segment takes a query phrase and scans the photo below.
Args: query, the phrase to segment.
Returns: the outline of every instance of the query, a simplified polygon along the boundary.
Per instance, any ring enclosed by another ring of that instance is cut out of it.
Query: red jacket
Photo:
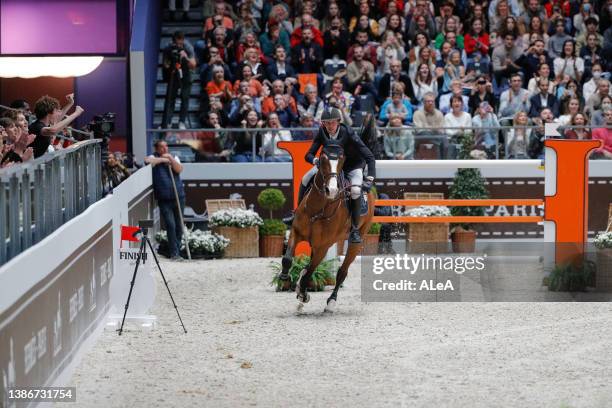
[[[484,55],[488,54],[490,42],[489,44],[489,35],[486,33],[481,33],[481,35],[475,38],[471,34],[467,33],[464,38],[464,48],[468,56],[472,54],[477,51],[479,51]],[[476,44],[478,40],[481,44]]]
[[[292,48],[296,46],[301,43],[302,37],[302,27],[300,26],[294,30],[290,37],[290,44]],[[310,27],[313,34],[313,42],[317,43],[319,46],[323,47],[323,37],[321,31],[314,27]]]

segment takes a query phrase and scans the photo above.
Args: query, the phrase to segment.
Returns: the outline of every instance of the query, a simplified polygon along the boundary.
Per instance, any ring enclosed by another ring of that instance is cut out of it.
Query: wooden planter
[[[412,223],[410,224],[406,224],[406,249],[410,252],[436,253],[441,251],[445,251],[447,246],[449,233],[449,223]]]
[[[455,231],[451,235],[453,252],[460,253],[471,253],[475,252],[476,232],[471,230],[464,230],[460,229]]]
[[[595,281],[596,289],[600,291],[612,291],[612,247],[607,249],[601,249],[597,250],[596,263],[597,268],[596,273]]]
[[[243,228],[222,226],[223,227],[214,227],[213,232],[221,235],[230,240],[229,246],[225,249],[225,258],[240,258],[259,257],[259,231],[257,226]]]
[[[362,255],[372,255],[377,254],[378,248],[379,234],[365,234],[362,238],[363,247],[362,248]]]
[[[264,235],[259,238],[259,257],[281,257],[283,254],[284,235]]]

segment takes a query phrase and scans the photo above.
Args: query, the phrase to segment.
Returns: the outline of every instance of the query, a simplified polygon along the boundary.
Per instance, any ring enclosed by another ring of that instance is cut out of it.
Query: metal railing
[[[69,147],[47,154],[36,159],[0,170],[0,264],[3,264],[28,248],[39,242],[65,223],[78,215],[102,197],[101,150],[100,140],[94,139],[75,143]]]
[[[477,139],[487,133],[491,134],[495,141],[489,152],[492,159],[509,159],[508,152],[511,131],[523,130],[527,135],[534,135],[537,129],[543,130],[538,126],[453,127],[419,128],[409,126],[400,128],[384,127],[379,127],[380,141],[384,142],[384,138],[397,136],[397,132],[404,132],[414,143],[414,154],[418,145],[422,143],[433,144],[436,150],[437,157],[427,157],[442,159],[456,159],[459,145],[451,133],[459,133],[471,132]],[[180,144],[184,141],[197,139],[199,132],[224,133],[225,137],[246,132],[257,132],[262,138],[265,133],[270,131],[289,130],[294,135],[298,132],[310,131],[317,132],[318,128],[309,128],[298,127],[281,129],[263,128],[233,128],[211,129],[202,128],[194,129],[148,129],[154,136],[152,140],[163,139],[170,143]],[[257,151],[257,140],[252,137],[252,145],[249,154],[251,162],[262,161],[277,161],[274,157],[266,156]],[[560,126],[558,130],[562,136],[566,130],[579,128],[589,130],[596,127],[586,126],[582,127],[581,126]],[[181,157],[181,160],[190,161],[188,157]],[[514,157],[516,158],[528,158],[525,150],[524,157]],[[384,152],[384,147],[381,142],[380,149]],[[596,128],[611,128],[604,125]],[[361,128],[352,128],[357,132]]]

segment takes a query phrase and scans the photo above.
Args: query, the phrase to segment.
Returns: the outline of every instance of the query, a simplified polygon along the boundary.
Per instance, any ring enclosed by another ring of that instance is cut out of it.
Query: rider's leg
[[[350,205],[351,219],[351,229],[349,237],[349,243],[361,243],[361,239],[359,231],[359,226],[361,207],[361,186],[363,182],[363,170],[359,168],[348,172],[347,177],[349,178],[351,186],[351,201]]]

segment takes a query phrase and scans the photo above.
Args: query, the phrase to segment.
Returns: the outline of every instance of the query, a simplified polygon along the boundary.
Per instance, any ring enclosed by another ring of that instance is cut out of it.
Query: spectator
[[[612,97],[606,94],[601,100],[600,108],[595,110],[592,112],[591,123],[590,122],[591,127],[596,127],[605,125],[605,119],[603,113],[607,110],[612,108]]]
[[[545,77],[550,78],[550,68],[553,64],[553,60],[548,55],[545,50],[544,40],[538,38],[530,44],[527,50],[519,60],[519,64],[523,69],[525,80],[528,84],[528,89],[533,83],[533,87],[530,91],[536,87],[535,81],[532,81],[535,76],[540,76],[539,70],[544,65],[546,65],[547,71]]]
[[[154,143],[155,153],[145,159],[145,163],[152,165],[153,169],[152,175],[154,194],[159,206],[161,217],[166,227],[168,239],[169,257],[174,260],[180,260],[180,250],[183,232],[183,226],[181,222],[181,215],[184,209],[185,195],[182,181],[180,177],[183,167],[178,157],[170,154],[166,141],[159,140]],[[179,202],[178,204],[174,190],[175,186]]]
[[[530,139],[527,151],[530,158],[533,159],[544,159],[544,140],[546,139],[545,132],[545,123],[553,123],[554,117],[551,109],[547,108],[543,108],[540,113],[539,117],[533,121],[538,123],[538,126],[533,133]]]
[[[550,65],[546,63],[539,64],[537,75],[530,79],[528,83],[527,89],[529,93],[530,97],[538,93],[539,93],[538,83],[542,78],[546,79],[550,79]],[[549,86],[548,93],[555,93],[555,82],[549,80]]]
[[[463,103],[462,108],[465,112],[469,112],[469,98],[465,95],[463,95],[463,89],[462,84],[460,80],[452,80],[450,88],[452,93],[448,93],[441,96],[439,106],[440,110],[443,114],[447,114],[452,110],[451,101],[452,96],[456,96],[462,98]]]
[[[592,130],[592,140],[601,140],[602,144],[600,148],[596,150],[600,158],[604,158],[609,160],[612,159],[612,109],[608,108],[604,113],[605,121],[606,128],[603,127]]]
[[[248,3],[244,1],[240,6],[239,10],[240,18],[236,23],[235,28],[235,38],[241,39],[245,37],[246,35],[251,34],[256,38],[259,34],[261,30],[260,26],[257,20],[253,15],[250,7]]]
[[[315,120],[319,122],[324,109],[324,104],[320,97],[317,94],[317,88],[311,84],[307,84],[305,88],[304,95],[300,98],[297,106],[300,117],[308,116],[312,117],[313,121]]]
[[[599,19],[598,15],[594,12],[592,3],[590,4],[589,0],[584,0],[580,6],[580,12],[573,16],[573,26],[577,36],[583,35],[588,29],[588,25],[594,23],[595,27],[595,32]]]
[[[558,81],[566,75],[580,83],[584,71],[584,62],[582,58],[576,56],[575,45],[573,40],[568,40],[563,45],[563,49],[561,55],[554,60],[554,69],[555,75]]]
[[[231,78],[231,73],[229,65],[224,61],[222,56],[220,52],[220,47],[212,46],[208,48],[205,58],[207,62],[200,67],[200,79],[202,83],[206,84],[213,79],[213,74],[212,72],[215,67],[218,66],[222,68],[224,72],[226,78]]]
[[[166,47],[163,52],[163,73],[164,79],[168,84],[164,104],[164,110],[161,124],[161,128],[166,128],[171,124],[176,100],[179,89],[181,93],[181,108],[179,118],[179,129],[185,129],[191,91],[191,70],[195,68],[196,64],[194,50],[191,44],[185,40],[185,35],[180,31],[176,31],[173,36],[171,44]]]
[[[259,80],[264,78],[264,67],[260,51],[256,48],[247,48],[244,53],[245,58],[242,64],[242,67],[249,66],[251,69],[253,77]]]
[[[526,9],[524,11],[520,16],[519,25],[523,27],[523,31],[526,31],[526,27],[530,27],[531,20],[533,17],[537,17],[544,21],[546,20],[546,13],[544,9],[540,4],[539,0],[528,0]]]
[[[390,64],[392,60],[403,60],[406,56],[403,43],[391,30],[384,33],[381,45],[377,50],[377,56],[378,64],[377,75],[381,77],[386,74],[390,73]]]
[[[234,90],[239,90],[239,93],[245,93],[240,91],[239,87],[243,84],[247,85],[246,86],[246,94],[247,94],[254,98],[258,98],[262,96],[263,89],[262,85],[259,79],[262,76],[258,75],[256,77],[253,73],[252,68],[248,65],[244,65],[242,68],[242,79],[236,81],[233,87]]]
[[[284,81],[288,77],[295,77],[296,73],[292,65],[288,63],[286,58],[287,54],[284,47],[280,44],[276,46],[274,58],[267,68],[267,79],[271,81],[275,81],[279,79]]]
[[[514,115],[513,122],[513,128],[508,132],[507,141],[506,154],[508,159],[528,159],[527,149],[531,136],[532,129],[526,127],[529,125],[527,112],[519,111]]]
[[[31,137],[27,134],[23,134],[20,129],[11,118],[5,116],[5,117],[0,118],[0,133],[2,134],[0,142],[1,149],[0,150],[0,164],[3,168],[12,163],[20,163],[29,160],[33,158],[33,149],[26,146],[33,141],[33,136]]]
[[[67,95],[68,104],[62,109],[60,109],[59,100],[46,95],[40,98],[35,105],[34,110],[37,120],[29,125],[29,133],[35,135],[35,140],[27,147],[32,147],[34,152],[34,158],[38,158],[47,152],[52,140],[56,134],[63,130],[78,117],[83,113],[83,109],[78,105],[72,114],[64,117],[67,112],[73,104],[73,94]]]
[[[446,133],[450,136],[456,136],[461,134],[464,132],[464,128],[471,128],[472,124],[471,119],[472,119],[470,114],[464,111],[464,101],[460,95],[454,95],[450,97],[451,111],[444,116],[444,126],[452,129],[446,129]]]
[[[456,35],[457,50],[458,49],[464,50],[464,39],[463,35],[459,34],[459,25],[458,20],[454,17],[448,17],[445,22],[443,30],[438,30],[439,34],[435,37],[434,45],[436,49],[440,49],[442,43],[447,39],[447,35],[450,31]]]
[[[387,7],[385,16],[378,20],[379,28],[379,32],[384,33],[387,29],[388,23],[390,29],[395,32],[399,31],[404,32],[406,27],[405,26],[405,19],[399,14],[398,5],[395,1],[389,2]],[[403,6],[403,2],[399,2],[402,6]]]
[[[463,83],[466,74],[465,69],[461,60],[461,54],[458,50],[453,50],[450,55],[449,60],[444,69],[444,78],[442,90],[442,93],[446,93],[451,91],[450,87],[452,82],[457,80],[461,83]]]
[[[260,60],[263,60],[264,56],[259,43],[256,36],[253,32],[247,32],[244,36],[240,38],[238,45],[236,48],[235,57],[236,61],[240,64],[244,62],[246,56],[245,54],[247,49],[255,49],[257,52]]]
[[[393,84],[398,83],[403,83],[406,94],[412,99],[414,99],[414,92],[411,80],[406,74],[402,73],[400,60],[395,59],[389,62],[390,72],[382,76],[381,80],[379,81],[378,92],[378,101],[381,105],[390,95]]]
[[[452,31],[458,33],[462,31],[462,26],[460,20],[458,16],[454,15],[454,1],[450,0],[444,0],[440,3],[439,8],[440,16],[435,18],[436,26],[436,31],[445,36],[447,32]],[[439,48],[439,44],[436,44],[436,48]]]
[[[231,101],[228,118],[231,126],[238,126],[246,113],[251,110],[256,110],[259,114],[261,111],[261,105],[259,99],[251,97],[248,92],[248,82],[241,82],[239,95]]]
[[[334,17],[331,21],[329,28],[323,32],[324,43],[323,47],[324,59],[332,59],[336,58],[339,60],[344,60],[346,55],[346,51],[349,47],[349,33],[344,27],[343,20],[339,17]]]
[[[577,112],[573,114],[569,123],[572,126],[578,126],[575,128],[565,130],[564,135],[566,139],[571,139],[586,140],[591,139],[591,131],[587,128],[583,127],[587,125],[586,117],[582,112]]]
[[[494,48],[492,58],[493,70],[498,86],[502,85],[503,81],[509,79],[512,74],[520,71],[521,67],[516,62],[522,55],[521,49],[515,45],[515,37],[511,34],[504,35],[504,41],[503,45]]]
[[[593,35],[595,40],[593,46],[601,46],[604,42],[604,38],[598,31],[598,21],[596,16],[587,18],[585,22],[586,30],[578,35],[576,37],[576,48],[579,55],[583,47],[587,44],[589,35]]]
[[[579,55],[584,61],[584,67],[585,75],[592,75],[592,69],[594,64],[599,64],[602,60],[603,51],[600,45],[602,42],[598,38],[597,34],[589,33],[586,36],[586,44],[582,46],[579,50]],[[578,42],[577,45],[578,48]]]
[[[369,61],[364,58],[363,47],[357,45],[354,49],[353,61],[347,65],[347,76],[349,87],[356,95],[367,93],[371,94],[376,99],[376,92],[373,86],[375,70],[374,65]]]
[[[584,83],[582,93],[584,100],[588,101],[592,95],[596,92],[599,82],[602,77],[603,72],[602,65],[596,62],[592,67],[592,78],[588,81]]]
[[[198,149],[199,157],[198,161],[213,162],[225,161],[226,157],[232,152],[229,150],[228,141],[225,132],[221,130],[220,119],[218,113],[210,111],[212,112],[208,112],[207,118],[203,126],[210,129],[215,129],[215,131],[207,131],[198,133],[198,139],[200,143]]]
[[[308,28],[303,28],[301,38],[301,42],[294,46],[293,47],[292,61],[295,65],[298,73],[319,73],[323,62],[323,55],[321,46],[313,41],[312,29]]]
[[[489,14],[489,23],[491,31],[495,33],[500,32],[502,25],[506,18],[510,16],[509,4],[507,0],[494,0],[490,3]],[[520,13],[517,0],[513,0],[509,3],[513,6],[512,9],[512,15],[518,15]]]
[[[433,21],[429,16],[423,15],[419,15],[414,18],[408,28],[407,37],[413,44],[419,44],[418,34],[424,35],[427,39],[427,45],[429,45],[429,38],[435,38],[436,34],[435,25]]]
[[[529,95],[528,91],[522,88],[522,80],[520,74],[516,73],[511,76],[510,88],[503,92],[500,97],[499,116],[502,118],[512,117],[515,113],[520,111],[527,112],[529,111]]]
[[[277,80],[272,83],[272,89],[270,94],[266,96],[267,90],[266,92],[267,87],[264,85],[264,99],[262,103],[262,114],[266,117],[273,111],[277,108],[274,103],[274,96],[278,94],[283,95],[285,99],[286,105],[291,109],[294,114],[298,114],[297,105],[294,97],[289,94],[285,91],[286,84],[282,80]],[[292,78],[286,78],[289,79],[294,79]]]
[[[306,112],[300,116],[300,126],[304,128],[314,128],[311,130],[301,130],[293,132],[293,140],[300,141],[310,141],[314,139],[317,133],[317,129],[314,129],[315,125],[315,119],[310,113]]]
[[[232,18],[229,17],[226,9],[227,5],[223,2],[218,2],[214,4],[214,15],[210,17],[206,18],[204,25],[204,31],[209,32],[214,30],[214,28],[221,26],[229,30],[233,30],[234,25]]]
[[[357,30],[355,36],[354,43],[348,50],[346,59],[347,63],[353,62],[352,61],[355,47],[360,45],[363,49],[365,58],[371,62],[375,67],[377,64],[377,54],[378,44],[370,41],[371,38],[367,31],[363,30]]]
[[[597,89],[596,93],[592,94],[586,102],[586,107],[585,109],[587,114],[592,112],[599,107],[601,103],[604,96],[610,96],[610,82],[605,79],[600,79],[598,83]]]
[[[330,1],[325,15],[321,22],[321,31],[325,31],[329,30],[332,25],[332,23],[335,18],[339,18],[343,26],[345,26],[345,22],[342,17],[339,5],[336,1]]]
[[[437,98],[438,92],[438,83],[437,79],[433,77],[429,64],[425,63],[421,63],[418,67],[417,75],[416,75],[414,83],[414,90],[415,98],[414,98],[418,105],[418,109],[422,109],[423,105],[423,98],[426,93],[431,93]]]
[[[488,56],[489,50],[489,35],[484,30],[484,25],[482,19],[473,19],[471,25],[471,31],[464,37],[465,46],[465,50],[468,60],[468,64],[477,60],[481,64],[487,64],[488,67],[489,60]]]
[[[233,153],[231,157],[231,162],[261,162],[262,158],[256,153],[261,151],[262,143],[262,135],[259,129],[263,126],[263,122],[260,118],[256,111],[252,110],[247,113],[246,117],[242,120],[241,124],[244,131],[238,132],[234,132],[233,137]]]
[[[276,47],[280,45],[285,49],[285,53],[289,55],[291,48],[290,41],[290,37],[286,30],[277,23],[268,24],[268,31],[267,31],[260,35],[259,40],[264,55],[271,59],[274,58]]]
[[[268,114],[268,122],[271,123],[269,119],[273,114],[276,116],[274,123],[279,122],[284,128],[288,128],[292,126],[297,120],[297,116],[293,112],[287,105],[285,95],[280,94],[276,94],[273,98],[274,106],[274,111]]]
[[[544,27],[543,19],[538,16],[533,16],[531,19],[528,27],[526,33],[523,34],[522,39],[522,44],[529,45],[533,44],[533,41],[531,41],[532,35],[536,34],[543,43],[544,49],[545,52],[550,37],[545,30]]]
[[[496,148],[498,144],[498,130],[494,129],[500,126],[497,117],[494,112],[493,107],[486,101],[482,101],[472,119],[472,125],[475,129],[475,144],[478,146],[482,146],[487,151],[489,158],[495,158]]]
[[[367,29],[373,38],[377,38],[381,33],[379,30],[379,26],[377,21],[371,18],[369,18],[370,14],[370,8],[367,0],[359,0],[359,11],[357,16],[351,18],[349,25],[349,31],[353,32],[360,29],[362,30]]]
[[[422,137],[424,136],[435,141],[439,150],[439,157],[443,157],[446,149],[446,136],[442,135],[443,131],[441,129],[445,123],[444,114],[435,108],[435,95],[432,93],[426,93],[423,98],[423,108],[414,113],[413,119],[415,128],[419,129],[418,135]]]
[[[576,81],[572,79],[566,77],[567,81],[563,81],[558,84],[556,95],[558,102],[559,108],[560,108],[567,104],[568,100],[573,97],[578,98],[581,106],[584,106],[584,100],[582,97],[580,90]]]
[[[492,85],[487,80],[484,76],[480,76],[476,82],[476,86],[472,88],[471,94],[468,101],[469,111],[471,115],[475,115],[477,110],[480,106],[482,102],[488,102],[489,106],[493,107],[495,104],[495,98],[492,92]]]
[[[410,124],[413,116],[412,107],[408,98],[406,98],[403,92],[403,86],[400,82],[394,85],[391,99],[389,99],[382,105],[379,118],[382,125],[386,124],[392,114],[400,116],[404,124]]]
[[[554,22],[555,32],[550,38],[548,42],[548,52],[551,58],[557,58],[563,54],[564,45],[566,41],[572,40],[572,37],[568,35],[565,31],[565,27],[563,19],[559,19]]]
[[[339,109],[344,116],[350,116],[352,106],[354,102],[354,98],[352,94],[343,90],[343,84],[342,79],[338,78],[332,80],[331,92],[326,95],[325,99],[328,105]]]
[[[261,150],[262,151],[261,155],[266,162],[286,162],[291,161],[291,158],[287,151],[278,147],[276,142],[283,141],[291,141],[292,139],[290,131],[281,129],[281,123],[277,114],[277,112],[272,112],[268,118],[268,127],[276,130],[271,130],[263,134],[263,142]]]
[[[563,113],[558,119],[558,123],[562,126],[570,125],[576,114],[580,113],[581,104],[579,99],[575,96],[571,96],[565,103],[561,104]]]
[[[307,44],[310,44],[310,42],[317,44],[319,48],[323,48],[323,36],[320,30],[314,26],[314,21],[311,15],[305,13],[302,16],[302,21],[301,26],[297,27],[292,33],[290,39],[290,43],[292,48],[298,47],[300,44],[304,44],[305,36],[305,31],[308,30],[309,31]]]
[[[225,79],[225,74],[223,68],[219,66],[215,66],[213,69],[213,79],[206,84],[206,92],[209,98],[214,97],[218,98],[224,106],[229,106],[233,97],[233,88],[230,82]]]
[[[414,159],[414,138],[412,132],[408,126],[403,125],[401,115],[395,114],[391,114],[389,117],[389,122],[384,137],[384,150],[388,159],[393,160],[399,160]],[[398,129],[388,129],[390,128],[400,128]]]
[[[530,106],[529,115],[532,119],[540,116],[540,112],[545,108],[550,109],[554,117],[559,117],[559,106],[557,98],[552,94],[548,93],[549,85],[549,80],[546,78],[541,78],[538,84],[539,92],[538,94],[534,95],[530,98]]]

